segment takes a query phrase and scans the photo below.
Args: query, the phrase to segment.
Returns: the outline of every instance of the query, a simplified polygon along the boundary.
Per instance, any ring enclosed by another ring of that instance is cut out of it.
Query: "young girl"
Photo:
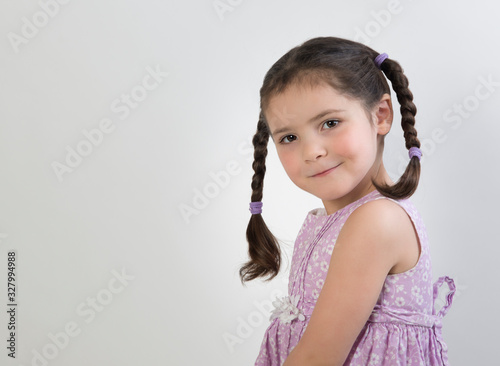
[[[269,136],[273,140],[280,160],[290,179],[300,188],[320,198],[324,207],[309,212],[295,242],[289,281],[288,296],[273,303],[275,307],[255,365],[315,366],[324,365],[448,365],[447,349],[441,335],[441,321],[451,304],[455,288],[452,278],[442,277],[433,285],[431,281],[431,266],[428,241],[424,225],[417,211],[408,198],[415,192],[419,181],[421,150],[414,125],[416,110],[406,77],[398,63],[362,44],[342,39],[329,37],[312,39],[291,50],[278,60],[266,74],[261,91],[261,111],[254,139],[254,171],[250,209],[252,214],[247,231],[250,260],[239,270],[243,283],[262,276],[271,279],[279,273],[281,258],[278,242],[266,226],[261,215],[265,161]],[[387,173],[382,160],[385,134],[391,129],[393,113],[389,87],[384,74],[391,82],[401,107],[402,125],[409,155],[409,164],[398,182],[394,184]],[[446,304],[438,313],[433,305],[439,288],[445,281],[449,287]]]

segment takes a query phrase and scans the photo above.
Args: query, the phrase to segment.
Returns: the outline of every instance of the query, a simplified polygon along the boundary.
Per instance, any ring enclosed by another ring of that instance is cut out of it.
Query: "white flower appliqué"
[[[302,314],[301,310],[297,308],[297,306],[299,299],[299,294],[291,297],[287,296],[282,298],[283,299],[276,298],[276,300],[272,303],[275,308],[272,312],[270,319],[271,321],[278,317],[282,322],[289,324],[292,321],[297,318],[302,321],[305,320],[305,316]]]

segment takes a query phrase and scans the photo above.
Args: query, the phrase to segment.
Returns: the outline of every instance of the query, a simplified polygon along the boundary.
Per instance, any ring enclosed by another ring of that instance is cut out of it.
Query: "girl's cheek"
[[[291,152],[282,152],[278,154],[282,165],[287,173],[293,173],[297,167],[297,163],[296,160]]]
[[[337,147],[341,154],[347,157],[355,158],[356,157],[364,157],[369,154],[372,149],[372,143],[371,138],[361,131],[358,133],[354,133],[346,134],[341,140]]]
[[[353,157],[355,151],[359,151],[362,147],[356,136],[350,134],[346,134],[340,138],[335,141],[334,148],[335,153],[344,157],[348,158]]]
[[[277,150],[278,156],[280,161],[284,168],[285,167],[286,167],[288,159],[287,156],[287,154],[281,150]]]

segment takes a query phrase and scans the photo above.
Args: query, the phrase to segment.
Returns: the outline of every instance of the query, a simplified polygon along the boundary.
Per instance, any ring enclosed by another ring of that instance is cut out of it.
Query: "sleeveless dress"
[[[371,365],[393,366],[412,365],[432,366],[439,365],[448,365],[447,347],[442,338],[442,320],[451,305],[455,289],[454,281],[448,277],[441,277],[432,285],[431,266],[428,239],[424,225],[416,209],[408,199],[394,201],[404,209],[411,219],[418,235],[421,249],[419,259],[415,267],[403,273],[388,275],[375,306],[371,314],[356,340],[344,364],[360,366]],[[271,317],[271,323],[266,331],[255,366],[281,366],[289,354],[297,344],[304,333],[327,274],[333,249],[340,231],[350,214],[357,208],[367,202],[379,199],[387,199],[376,190],[330,215],[322,207],[309,212],[300,230],[294,247],[288,287],[288,296],[273,302],[274,308]],[[434,308],[434,302],[438,295],[439,287],[446,282],[449,288],[445,304],[438,313]]]

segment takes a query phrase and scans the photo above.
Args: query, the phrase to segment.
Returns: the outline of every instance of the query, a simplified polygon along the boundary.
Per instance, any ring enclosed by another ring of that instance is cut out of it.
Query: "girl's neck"
[[[323,200],[323,204],[327,214],[328,215],[332,214],[346,206],[358,200],[363,197],[372,192],[376,189],[372,182],[372,177],[376,177],[373,179],[377,184],[381,185],[385,184],[392,185],[393,183],[384,166],[382,162],[381,162],[377,170],[374,174],[368,174],[358,186],[350,192],[342,197],[335,200],[329,201]]]

